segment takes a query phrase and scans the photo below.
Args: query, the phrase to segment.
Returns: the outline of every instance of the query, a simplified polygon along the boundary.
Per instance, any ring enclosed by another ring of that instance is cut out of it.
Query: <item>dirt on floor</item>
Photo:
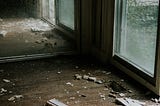
[[[131,79],[117,69],[116,69],[111,66],[104,66],[95,60],[87,58],[83,58],[76,56],[60,56],[58,57],[54,57],[52,58],[29,61],[18,62],[12,63],[0,64],[0,106],[44,106],[47,101],[54,98],[70,106],[114,106],[119,105],[115,101],[115,97],[125,97],[135,99],[140,101],[145,102],[146,106],[155,106],[155,105],[159,106],[160,104],[151,101],[151,98],[156,98],[156,95],[155,95],[147,89],[135,81]]]
[[[0,18],[0,57],[7,57],[14,56],[27,55],[40,54],[44,54],[48,53],[52,54],[56,52],[61,52],[70,51],[74,49],[75,45],[63,37],[58,33],[54,29],[54,27],[52,27],[48,24],[40,19],[30,18],[24,18],[20,17],[22,18]]]

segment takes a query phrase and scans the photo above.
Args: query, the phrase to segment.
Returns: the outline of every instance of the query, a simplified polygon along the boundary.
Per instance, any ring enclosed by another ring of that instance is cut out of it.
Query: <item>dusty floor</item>
[[[29,18],[2,18],[0,22],[0,32],[6,32],[5,36],[0,35],[0,57],[7,57],[12,56],[27,55],[38,54],[51,53],[65,51],[65,50],[68,51],[72,50],[74,48],[74,44],[72,44],[67,40],[59,34],[53,30],[53,28],[46,23],[39,19]]]
[[[125,95],[125,97],[130,97],[134,99],[137,99],[146,103],[146,106],[159,106],[160,104],[153,103],[150,99],[155,97],[149,90],[142,86],[140,84],[129,78],[125,75],[119,72],[119,70],[115,69],[110,66],[104,66],[94,60],[90,59],[73,56],[66,57],[63,56],[59,57],[54,57],[49,59],[45,59],[30,61],[11,63],[4,64],[0,64],[0,90],[1,88],[0,97],[0,105],[3,106],[44,106],[47,100],[55,98],[62,102],[71,106],[113,106],[117,105],[115,102],[115,98],[109,96],[109,93],[113,91],[110,83],[114,81],[118,83],[127,90],[123,92]],[[83,79],[77,81],[74,77],[75,74],[86,75],[92,76],[103,81],[103,84],[98,84],[92,81],[88,81]],[[12,100],[14,101],[8,101],[8,99],[15,95],[22,95],[23,98]],[[2,92],[2,88],[8,91]],[[4,81],[4,79],[10,80],[8,82]],[[115,94],[115,96],[119,97],[119,94]],[[129,91],[133,91],[130,94]]]

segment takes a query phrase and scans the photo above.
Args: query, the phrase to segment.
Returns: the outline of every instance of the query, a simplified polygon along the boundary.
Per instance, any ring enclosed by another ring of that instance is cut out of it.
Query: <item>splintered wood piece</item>
[[[140,101],[128,98],[116,98],[116,102],[121,104],[125,106],[144,106],[146,104],[144,102],[140,102]]]
[[[50,99],[52,100],[47,101],[46,106],[68,106],[63,103],[55,99]]]

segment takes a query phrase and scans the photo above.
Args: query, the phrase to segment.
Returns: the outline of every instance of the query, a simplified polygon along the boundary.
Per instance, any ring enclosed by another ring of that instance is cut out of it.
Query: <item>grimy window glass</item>
[[[42,11],[42,17],[46,20],[52,23],[53,24],[55,24],[55,0],[42,0],[42,9],[41,7]]]
[[[59,11],[58,15],[59,13],[58,19],[59,17],[59,23],[60,23],[72,29],[73,31],[74,29],[74,0],[58,0],[58,6],[59,10],[58,13]]]
[[[115,31],[114,50],[114,55],[116,55],[120,57],[127,62],[137,68],[142,70],[143,71],[147,74],[153,77],[154,75],[155,62],[156,52],[157,29],[158,23],[158,16],[159,0],[117,0],[116,3],[116,12]]]

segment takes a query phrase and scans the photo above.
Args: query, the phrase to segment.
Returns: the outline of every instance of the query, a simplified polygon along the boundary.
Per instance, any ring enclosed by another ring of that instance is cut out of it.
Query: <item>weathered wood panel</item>
[[[109,62],[110,58],[112,55],[112,46],[113,32],[114,16],[114,0],[97,0],[93,3],[96,3],[93,8],[95,8],[93,14],[94,12],[93,16],[95,17],[93,23],[94,21],[94,31],[93,29],[94,34],[92,36],[92,55],[97,57],[99,59],[105,62]]]
[[[92,13],[93,7],[92,7],[93,5],[92,4],[94,0],[81,0],[81,53],[84,54],[90,54],[91,50],[91,42],[93,31],[92,25],[93,27],[92,18],[93,20]]]

